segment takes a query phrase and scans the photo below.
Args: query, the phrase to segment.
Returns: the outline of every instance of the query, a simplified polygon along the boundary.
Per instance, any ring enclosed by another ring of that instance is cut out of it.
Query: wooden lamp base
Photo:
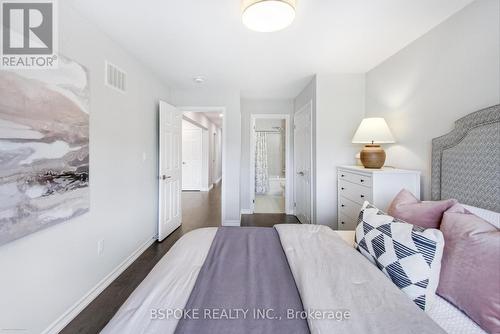
[[[380,145],[376,144],[366,144],[360,154],[360,159],[362,163],[365,168],[378,169],[382,168],[384,165],[386,157],[386,153]]]

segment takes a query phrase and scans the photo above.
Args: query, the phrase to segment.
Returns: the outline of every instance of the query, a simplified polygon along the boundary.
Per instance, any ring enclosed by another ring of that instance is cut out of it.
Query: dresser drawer
[[[339,214],[338,221],[338,230],[355,230],[357,225],[357,219],[356,219]]]
[[[363,175],[344,171],[340,170],[339,172],[338,170],[338,179],[347,181],[360,185],[370,187],[372,186],[372,177],[370,176]]]
[[[372,192],[370,188],[349,182],[341,180],[340,179],[338,183],[339,189],[339,194],[344,197],[348,199],[361,205],[366,201],[372,202]]]
[[[346,198],[347,197],[340,196],[339,199],[339,213],[342,215],[350,217],[356,219],[358,218],[360,211],[362,205]]]

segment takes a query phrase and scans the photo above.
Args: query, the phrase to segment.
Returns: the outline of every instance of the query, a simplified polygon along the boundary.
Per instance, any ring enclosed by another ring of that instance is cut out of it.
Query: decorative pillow
[[[500,333],[500,231],[489,223],[469,212],[458,204],[444,213],[441,228],[445,241],[441,271],[441,277],[437,293],[464,312],[488,333]]]
[[[405,221],[406,222],[426,228],[439,228],[443,213],[458,202],[454,199],[438,201],[419,201],[410,191],[403,189],[398,194],[391,203],[388,210],[388,214],[394,217]]]
[[[423,310],[428,310],[434,298],[439,281],[442,254],[444,243],[442,232],[435,229],[424,229],[394,218],[386,214],[369,203],[365,202],[360,212],[356,232],[357,249],[373,263]]]

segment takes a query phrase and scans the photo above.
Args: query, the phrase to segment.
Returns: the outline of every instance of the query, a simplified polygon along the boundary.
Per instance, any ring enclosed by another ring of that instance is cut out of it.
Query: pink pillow
[[[445,242],[442,261],[440,281],[437,291],[438,294],[463,311],[488,333],[500,333],[500,230],[484,220],[476,216],[457,204],[444,213],[441,228]]]
[[[403,189],[398,194],[391,203],[388,210],[388,214],[403,221],[426,228],[439,228],[443,213],[458,202],[454,199],[439,201],[419,201],[410,191]]]

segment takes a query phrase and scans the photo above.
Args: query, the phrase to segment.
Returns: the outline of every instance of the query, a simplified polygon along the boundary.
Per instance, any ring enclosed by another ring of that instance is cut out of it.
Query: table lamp
[[[380,144],[391,143],[395,143],[394,138],[384,118],[367,118],[363,119],[356,132],[352,140],[352,143],[366,144],[360,154],[360,158],[362,163],[365,168],[379,169],[383,167],[386,158],[386,154]]]

